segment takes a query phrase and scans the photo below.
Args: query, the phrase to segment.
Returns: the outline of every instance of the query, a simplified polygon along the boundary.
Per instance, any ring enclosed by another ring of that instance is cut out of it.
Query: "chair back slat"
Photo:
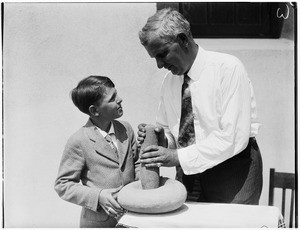
[[[269,206],[273,206],[274,202],[274,180],[275,170],[276,169],[272,168],[270,170],[269,186],[269,200],[268,204]]]
[[[294,207],[294,199],[295,193],[294,195],[295,187],[295,174],[291,173],[275,172],[275,168],[271,168],[270,171],[269,192],[269,206],[273,206],[274,204],[274,188],[278,188],[282,189],[282,193],[281,210],[283,216],[285,216],[285,207],[286,193],[286,189],[291,189],[292,193],[291,192],[291,197],[289,223],[289,227],[293,227]],[[295,221],[295,227],[298,227],[297,220],[296,218]]]
[[[292,228],[293,224],[293,218],[294,212],[293,214],[294,210],[294,190],[292,190],[291,197],[290,212],[289,227],[290,228]]]
[[[285,201],[286,193],[286,189],[284,189],[286,188],[282,189],[282,198],[281,211],[284,218],[285,216]]]
[[[283,173],[275,172],[274,183],[274,187],[280,188],[295,189],[295,179],[294,174],[290,173]]]

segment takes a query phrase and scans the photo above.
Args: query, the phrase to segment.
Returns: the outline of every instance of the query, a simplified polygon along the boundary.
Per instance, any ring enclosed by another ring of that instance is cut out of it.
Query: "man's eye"
[[[167,53],[168,52],[165,52],[157,55],[158,58],[162,58],[166,57]]]

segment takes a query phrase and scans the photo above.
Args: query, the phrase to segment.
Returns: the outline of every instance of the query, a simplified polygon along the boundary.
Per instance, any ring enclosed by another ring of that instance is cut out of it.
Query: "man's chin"
[[[171,71],[173,75],[178,75],[179,76],[184,74],[179,72],[181,71]]]
[[[178,75],[178,71],[179,72],[176,68],[175,70],[173,69],[169,70],[171,71],[173,75]]]

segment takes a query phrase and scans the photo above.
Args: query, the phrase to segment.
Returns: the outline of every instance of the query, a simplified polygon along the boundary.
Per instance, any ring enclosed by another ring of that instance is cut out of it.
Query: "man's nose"
[[[157,58],[156,57],[157,66],[159,69],[163,68],[164,64],[164,63],[161,59]]]

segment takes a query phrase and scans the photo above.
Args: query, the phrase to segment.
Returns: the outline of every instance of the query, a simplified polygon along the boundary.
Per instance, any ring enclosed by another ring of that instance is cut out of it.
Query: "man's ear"
[[[186,34],[182,33],[179,33],[176,38],[176,41],[183,47],[187,48],[189,40]]]
[[[99,116],[99,112],[98,112],[96,107],[93,105],[92,104],[89,108],[89,111],[91,115],[95,116]]]

